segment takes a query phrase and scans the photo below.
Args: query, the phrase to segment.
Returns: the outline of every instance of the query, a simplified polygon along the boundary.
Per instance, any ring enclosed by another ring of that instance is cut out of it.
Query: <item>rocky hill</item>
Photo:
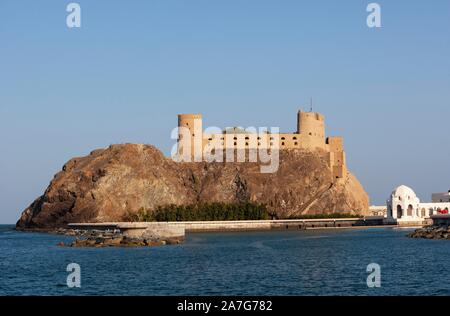
[[[282,152],[280,156],[280,168],[276,174],[260,174],[260,165],[253,163],[177,163],[166,157],[155,147],[147,145],[125,144],[113,145],[106,149],[96,150],[86,157],[72,159],[64,165],[63,170],[56,175],[43,195],[35,200],[23,213],[17,224],[18,229],[50,229],[64,226],[71,222],[90,222],[121,221],[127,214],[143,209],[153,210],[157,207],[172,204],[194,204],[200,202],[236,202],[251,201],[264,204],[280,218],[306,214],[329,213],[343,212],[348,213],[363,213],[368,210],[369,199],[363,188],[355,177],[349,173],[347,177],[333,183],[331,172],[324,153],[294,150]]]

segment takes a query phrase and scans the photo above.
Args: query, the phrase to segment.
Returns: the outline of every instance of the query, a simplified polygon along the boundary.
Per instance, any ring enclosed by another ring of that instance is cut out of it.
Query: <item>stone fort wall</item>
[[[323,150],[327,152],[330,167],[332,171],[334,178],[343,178],[347,175],[346,161],[342,137],[326,137],[325,130],[325,119],[323,115],[319,113],[298,111],[297,130],[295,133],[285,133],[261,135],[244,131],[232,131],[210,134],[203,133],[202,114],[182,114],[178,115],[178,127],[183,127],[189,129],[190,145],[190,151],[193,161],[203,161],[202,153],[206,150],[208,146],[217,147],[218,144],[226,150],[272,148],[277,145],[280,150],[298,149],[313,150]],[[181,142],[182,138],[187,136],[180,133],[178,141]],[[181,153],[184,149],[180,145],[177,152]]]

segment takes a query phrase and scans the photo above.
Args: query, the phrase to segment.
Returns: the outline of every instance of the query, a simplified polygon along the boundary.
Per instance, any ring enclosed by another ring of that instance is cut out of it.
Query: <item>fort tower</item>
[[[182,148],[180,145],[178,148],[178,153],[184,152],[189,149],[190,154],[194,160],[194,161],[198,162],[202,161],[203,137],[202,114],[179,114],[178,117],[178,125],[179,129],[178,140],[181,141],[185,137],[189,137],[189,142],[185,142],[191,148]]]
[[[325,118],[322,114],[313,112],[308,112],[298,111],[297,129],[297,133],[302,135],[302,139],[303,147],[310,148],[318,147],[319,148],[325,149]]]

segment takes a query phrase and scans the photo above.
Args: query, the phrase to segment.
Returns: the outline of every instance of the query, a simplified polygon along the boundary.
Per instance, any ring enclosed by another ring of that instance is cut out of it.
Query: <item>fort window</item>
[[[258,146],[261,146],[261,144],[262,143],[258,142]]]
[[[249,137],[247,136],[246,135],[245,140],[249,140]]]
[[[312,136],[312,133],[310,131],[309,135]]]
[[[249,143],[247,141],[245,145],[248,146],[249,146]]]
[[[285,144],[285,142],[282,142],[282,146],[286,145]]]
[[[298,144],[298,142],[295,142],[294,145],[297,146]]]
[[[237,146],[237,142],[234,142],[234,146]]]
[[[237,140],[237,137],[234,137],[234,140]]]
[[[293,137],[293,140],[297,140],[297,137]]]
[[[285,140],[285,137],[282,137],[281,140]]]

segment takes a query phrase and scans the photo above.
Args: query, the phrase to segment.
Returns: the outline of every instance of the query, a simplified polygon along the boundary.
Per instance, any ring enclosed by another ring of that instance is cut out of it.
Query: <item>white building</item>
[[[387,215],[387,209],[386,205],[382,206],[376,206],[374,205],[369,207],[369,216],[379,216],[386,217]]]
[[[393,220],[397,222],[418,222],[430,217],[430,216],[445,213],[450,209],[450,201],[446,202],[421,203],[420,200],[412,189],[404,185],[403,185],[396,188],[392,193],[387,203],[388,214],[387,215],[388,220]]]

